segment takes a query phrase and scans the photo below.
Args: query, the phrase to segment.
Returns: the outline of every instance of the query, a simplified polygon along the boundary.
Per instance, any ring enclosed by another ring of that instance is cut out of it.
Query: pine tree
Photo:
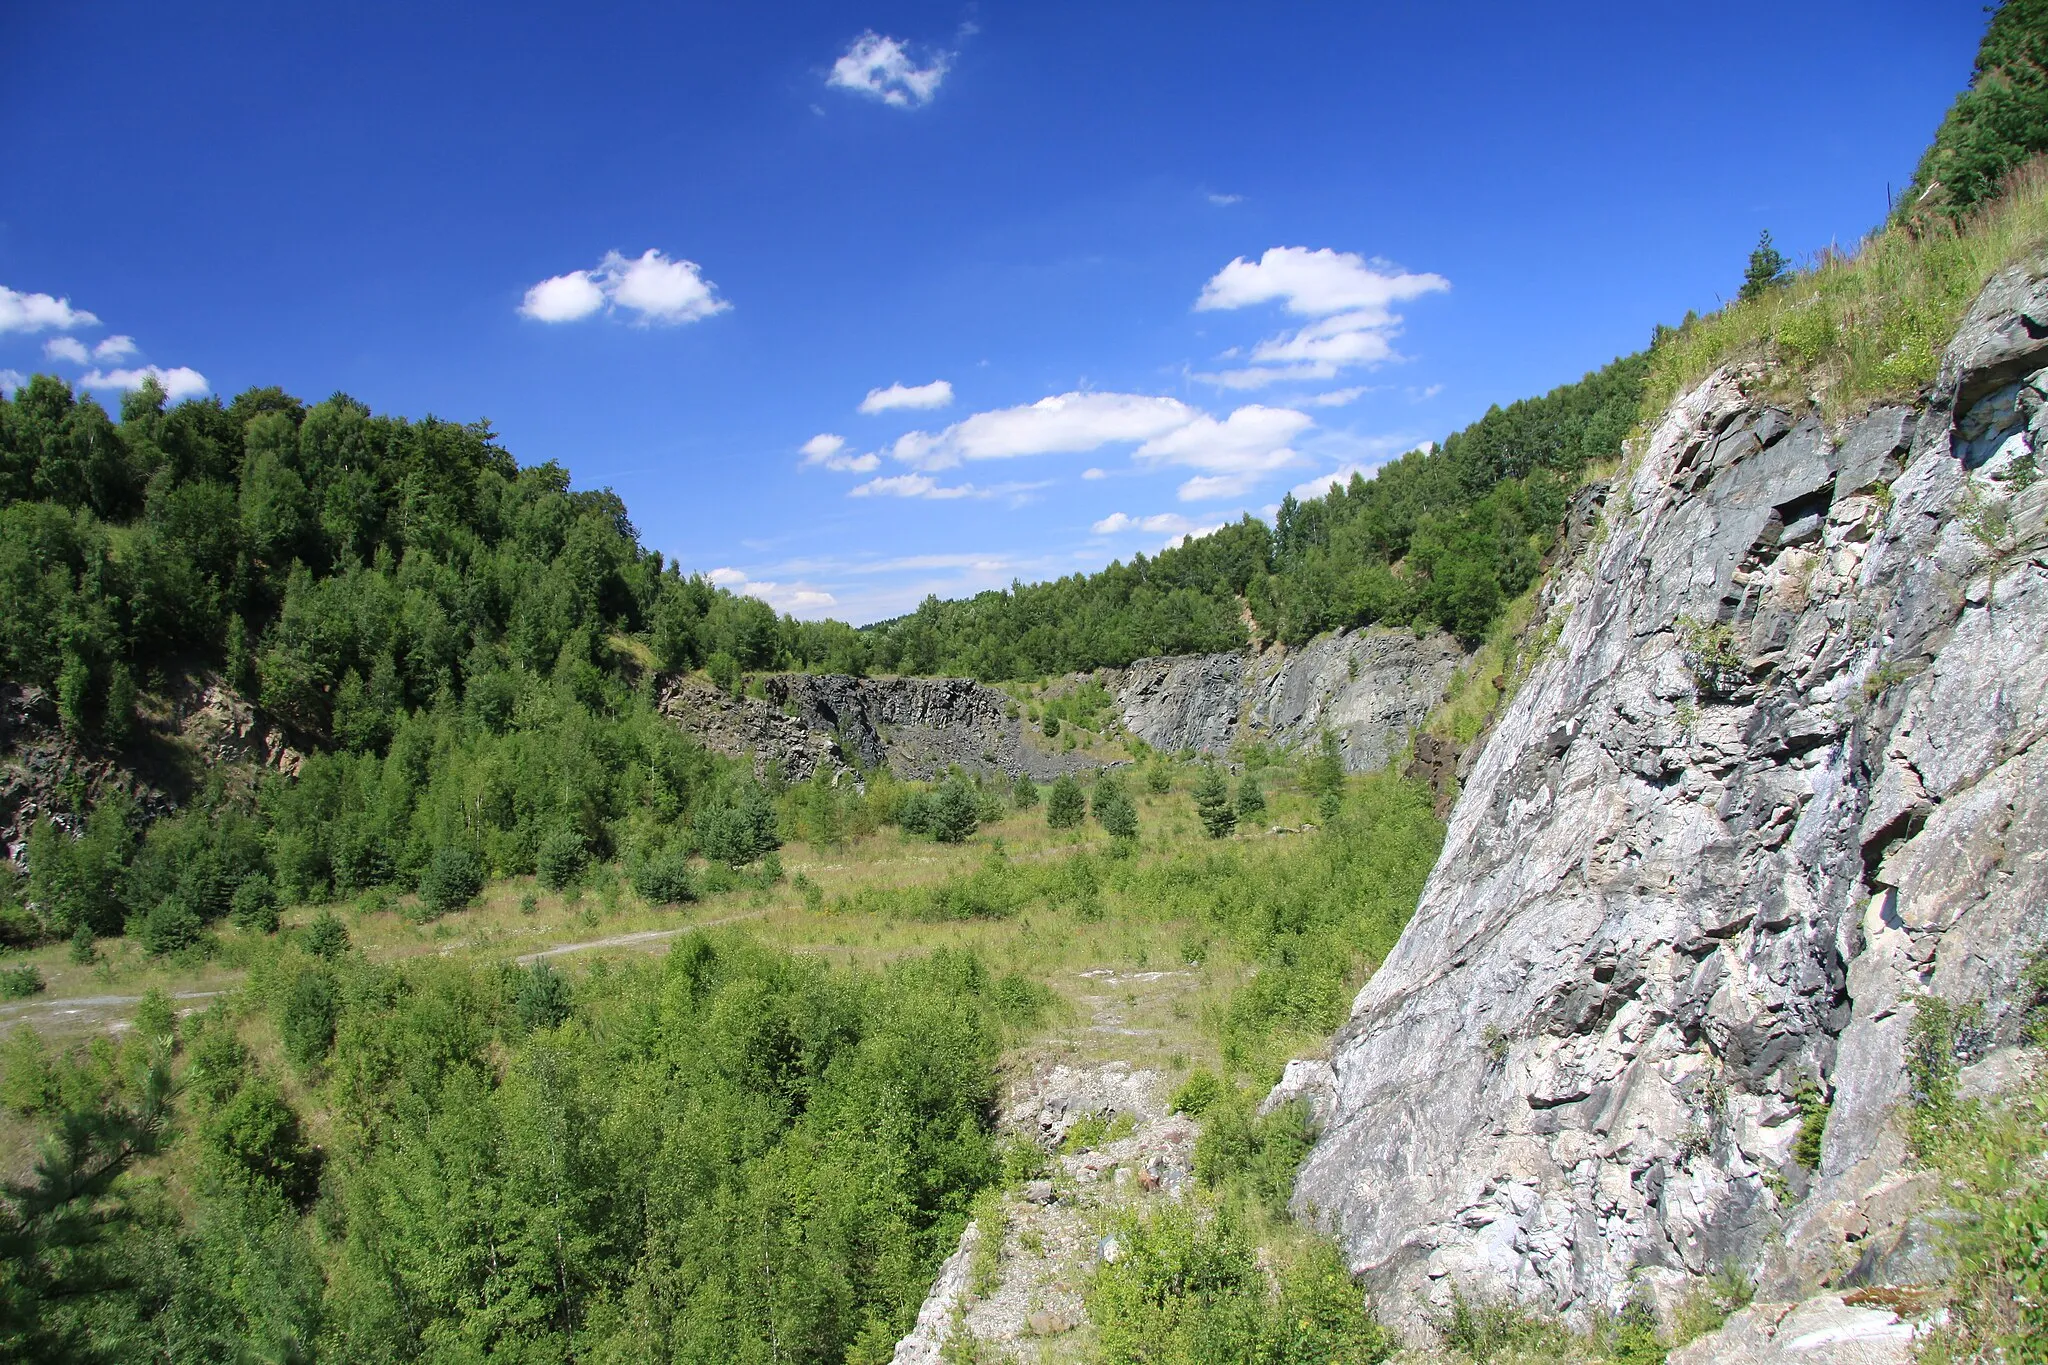
[[[1235,828],[1237,817],[1232,804],[1228,782],[1222,770],[1213,763],[1205,766],[1193,792],[1193,797],[1199,817],[1208,836],[1217,839],[1227,837]]]
[[[1236,812],[1239,820],[1248,823],[1252,822],[1266,811],[1266,801],[1260,784],[1254,775],[1247,773],[1239,785],[1236,803]]]
[[[1769,230],[1764,230],[1760,236],[1758,244],[1751,254],[1744,282],[1739,293],[1739,299],[1746,301],[1756,298],[1783,281],[1787,275],[1789,260],[1775,248]]]
[[[1079,784],[1071,774],[1063,774],[1052,786],[1046,802],[1047,823],[1053,829],[1065,829],[1077,826],[1086,815],[1086,800]]]

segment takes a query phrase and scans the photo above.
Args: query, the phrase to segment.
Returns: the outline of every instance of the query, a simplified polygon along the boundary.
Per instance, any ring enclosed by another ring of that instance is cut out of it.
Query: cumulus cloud
[[[1181,485],[1178,496],[1186,502],[1241,496],[1268,472],[1296,463],[1299,457],[1289,443],[1315,423],[1306,414],[1290,409],[1251,404],[1238,408],[1221,421],[1203,414],[1139,446],[1134,456],[1140,461],[1191,467],[1205,472]]]
[[[27,383],[27,377],[19,371],[11,369],[0,369],[0,393],[10,396]]]
[[[925,105],[933,98],[950,67],[953,54],[941,51],[932,53],[924,65],[920,67],[903,41],[870,31],[863,32],[835,62],[825,81],[830,86],[874,98],[892,107],[907,108]]]
[[[137,354],[138,348],[133,338],[126,335],[115,335],[105,339],[94,346],[92,353],[94,359],[102,361],[118,360]]]
[[[869,391],[857,410],[863,414],[872,415],[899,409],[934,409],[944,407],[952,402],[953,391],[949,381],[941,379],[921,386],[906,386],[897,381],[885,389],[877,388]]]
[[[88,371],[79,382],[83,388],[134,390],[153,378],[163,390],[169,400],[175,401],[209,392],[210,386],[202,374],[188,367],[162,368],[155,365],[105,371],[96,368]]]
[[[690,323],[727,310],[732,305],[716,295],[716,286],[705,278],[695,261],[668,258],[662,251],[651,249],[632,259],[615,250],[608,252],[596,268],[569,272],[539,282],[527,290],[519,312],[527,318],[549,324],[582,320],[602,311],[628,310],[638,325]]]
[[[1098,467],[1090,467],[1082,472],[1081,479],[1091,481],[1104,479],[1108,477],[1108,472]]]
[[[754,580],[744,571],[728,566],[711,569],[705,576],[712,583],[735,593],[754,597],[787,614],[814,618],[825,614],[838,603],[830,591],[809,583]]]
[[[1234,309],[1283,299],[1289,312],[1307,316],[1323,316],[1343,312],[1366,312],[1388,317],[1390,304],[1450,288],[1448,280],[1434,273],[1411,273],[1380,260],[1369,261],[1357,254],[1323,248],[1277,247],[1268,249],[1256,262],[1237,257],[1209,280],[1196,304],[1197,310]]]
[[[954,467],[964,461],[1092,451],[1113,443],[1146,441],[1182,427],[1201,414],[1174,398],[1128,394],[1069,392],[1025,405],[975,414],[935,434],[915,430],[898,439],[891,451],[897,459],[925,472]]]
[[[799,447],[803,457],[800,467],[819,467],[838,472],[868,473],[879,467],[880,459],[875,453],[853,454],[845,453],[845,439],[833,433],[819,433]]]
[[[55,361],[63,361],[83,366],[90,363],[91,353],[81,341],[69,336],[59,336],[45,343],[44,352],[46,358]]]
[[[1323,407],[1345,407],[1367,392],[1366,387],[1358,386],[1328,392],[1311,396],[1300,400],[1304,406]]]
[[[527,290],[520,311],[521,315],[533,320],[549,323],[575,321],[589,316],[604,307],[605,295],[590,272],[578,270],[541,281]]]
[[[1195,304],[1197,311],[1228,310],[1280,301],[1290,313],[1316,320],[1260,343],[1250,352],[1250,366],[1196,377],[1226,388],[1251,389],[1286,380],[1328,380],[1346,368],[1376,365],[1394,358],[1392,343],[1402,318],[1392,310],[1395,304],[1449,289],[1449,281],[1438,274],[1409,272],[1385,262],[1326,248],[1274,247],[1255,261],[1237,257],[1208,281]]]
[[[41,293],[26,293],[0,286],[0,334],[17,331],[31,333],[44,330],[66,331],[99,325],[99,318],[90,312],[72,307],[68,299]]]

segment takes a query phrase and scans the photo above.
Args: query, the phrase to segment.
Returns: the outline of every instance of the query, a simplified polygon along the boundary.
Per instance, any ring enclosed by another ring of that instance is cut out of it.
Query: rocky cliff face
[[[785,779],[803,781],[821,768],[830,773],[886,767],[900,777],[929,781],[956,765],[969,772],[1027,775],[1040,782],[1097,765],[1085,755],[1041,746],[1004,693],[965,678],[856,678],[847,676],[791,674],[765,678],[762,697],[732,697],[695,678],[676,678],[663,695],[662,710],[713,751],[778,763]]]
[[[1373,771],[1385,766],[1407,746],[1465,659],[1455,641],[1446,636],[1373,629],[1322,635],[1298,649],[1143,660],[1109,674],[1108,682],[1126,729],[1158,749],[1222,755],[1240,738],[1291,747],[1317,742],[1324,728],[1338,735],[1348,771]]]
[[[1603,525],[1552,584],[1547,608],[1562,630],[1478,751],[1417,914],[1332,1045],[1327,1128],[1300,1175],[1295,1205],[1336,1232],[1389,1311],[1414,1318],[1459,1290],[1569,1311],[1622,1304],[1638,1282],[1667,1285],[1729,1265],[1759,1276],[1767,1297],[1794,1299],[1825,1283],[1911,1282],[1935,1272],[1921,1211],[1928,1189],[1909,1170],[1896,1119],[1915,995],[1987,1002],[1985,1031],[1964,1041],[1965,1086],[2005,1065],[2018,1025],[2007,1003],[2025,956],[2048,931],[2048,536],[2032,456],[2048,429],[2048,264],[1997,278],[1966,319],[1927,398],[1836,427],[1749,398],[1756,374],[1721,373],[1673,405],[1607,500]],[[1815,1087],[1830,1104],[1818,1171],[1794,1160],[1800,1094]]]

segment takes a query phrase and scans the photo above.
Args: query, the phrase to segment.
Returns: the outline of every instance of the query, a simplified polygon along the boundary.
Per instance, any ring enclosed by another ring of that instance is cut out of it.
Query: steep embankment
[[[1278,648],[1260,653],[1233,652],[1143,660],[1107,675],[1124,727],[1158,749],[1222,755],[1241,739],[1292,748],[1315,743],[1325,729],[1337,736],[1349,772],[1382,769],[1408,745],[1466,658],[1454,640],[1445,634],[1416,635],[1408,631],[1371,629],[1324,634],[1295,650]]]
[[[1986,1003],[1985,1030],[1960,1052],[1965,1090],[2007,1062],[2019,1028],[2012,989],[2048,904],[2048,540],[2031,457],[2048,424],[2048,264],[1995,278],[1966,319],[1927,398],[1832,428],[1748,396],[1756,372],[1719,373],[1673,405],[1607,502],[1605,528],[1547,592],[1559,633],[1478,752],[1417,914],[1334,1041],[1331,1119],[1297,1183],[1296,1206],[1333,1228],[1390,1313],[1413,1320],[1459,1291],[1559,1308],[1619,1307],[1641,1282],[1664,1287],[1726,1266],[1757,1276],[1766,1297],[1795,1298],[1823,1283],[1909,1283],[1936,1274],[1922,1210],[1931,1177],[1912,1174],[1897,1121],[1915,995]],[[1830,1105],[1817,1171],[1795,1159],[1804,1093],[1815,1087]]]

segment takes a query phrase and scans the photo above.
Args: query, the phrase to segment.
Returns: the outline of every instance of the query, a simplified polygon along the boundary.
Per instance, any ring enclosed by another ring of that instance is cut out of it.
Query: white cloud
[[[915,430],[898,439],[891,452],[901,461],[928,472],[948,468],[965,461],[1060,453],[1083,453],[1116,442],[1141,442],[1170,433],[1201,415],[1194,409],[1174,398],[1128,394],[1075,392],[1044,398],[1032,404],[974,414],[936,434]]]
[[[933,409],[947,406],[953,400],[953,391],[949,381],[941,379],[921,386],[906,386],[899,382],[893,384],[886,389],[871,389],[859,406],[859,413],[871,415],[898,409]]]
[[[813,618],[825,614],[838,603],[833,594],[816,585],[804,582],[757,581],[741,570],[726,565],[709,571],[705,576],[712,583],[735,593],[754,597],[789,615]]]
[[[952,53],[934,52],[924,67],[917,64],[902,41],[869,30],[860,35],[835,62],[825,82],[830,86],[871,97],[893,107],[906,108],[927,104],[935,95],[950,66]]]
[[[86,346],[75,338],[67,336],[59,336],[45,343],[44,352],[46,358],[55,361],[64,361],[79,365],[90,364],[91,354]]]
[[[1120,511],[1092,524],[1091,529],[1096,535],[1112,535],[1135,531],[1150,534],[1165,534],[1181,536],[1197,531],[1196,523],[1179,514],[1165,513],[1142,517],[1132,517]]]
[[[20,372],[12,369],[0,369],[0,394],[10,396],[27,383],[27,377]]]
[[[1322,407],[1345,407],[1367,392],[1366,387],[1358,386],[1333,391],[1311,396],[1300,400],[1305,406]]]
[[[642,322],[685,323],[711,316],[730,308],[730,304],[716,297],[714,285],[704,279],[696,263],[686,260],[670,260],[658,250],[651,249],[630,260],[616,251],[608,252],[599,271],[607,292],[617,304],[640,313]]]
[[[804,457],[799,467],[819,467],[838,472],[867,473],[879,467],[880,457],[873,453],[855,455],[844,453],[845,439],[833,433],[820,433],[804,443],[800,450]]]
[[[1221,207],[1226,207],[1242,202],[1243,196],[1238,194],[1210,192],[1206,196],[1210,204]]]
[[[1240,496],[1267,473],[1294,463],[1300,458],[1288,443],[1313,425],[1313,419],[1296,410],[1255,405],[1241,406],[1222,421],[1202,414],[1175,430],[1143,443],[1134,454],[1137,460],[1195,468],[1206,472],[1182,484],[1178,492],[1184,502]]]
[[[875,478],[848,491],[850,497],[866,497],[883,496],[926,500],[989,499],[1007,496],[1014,507],[1033,500],[1029,495],[1049,485],[1049,481],[1013,482],[983,486],[972,484],[942,485],[924,473]]]
[[[79,382],[84,388],[135,390],[153,377],[161,387],[169,400],[174,401],[209,392],[210,386],[203,375],[188,367],[161,368],[154,364],[137,368],[103,371],[96,368],[87,372]]]
[[[1097,467],[1092,467],[1083,471],[1081,478],[1089,481],[1100,480],[1108,477],[1107,471]]]
[[[138,348],[133,338],[126,335],[115,335],[102,340],[93,349],[92,354],[94,359],[102,361],[117,360],[137,354]]]
[[[704,278],[696,262],[669,258],[659,250],[649,249],[633,259],[611,250],[594,269],[573,271],[544,280],[528,289],[519,311],[522,316],[548,323],[576,322],[604,310],[623,308],[637,314],[637,324],[687,324],[725,311],[732,305],[716,296],[716,286]]]
[[[40,293],[23,293],[0,285],[0,333],[51,330],[65,331],[100,325],[97,316],[85,310],[73,308],[67,299]]]
[[[1273,247],[1256,262],[1237,257],[1210,279],[1195,305],[1198,310],[1232,309],[1284,299],[1289,312],[1309,316],[1358,311],[1378,313],[1384,320],[1391,304],[1449,288],[1448,280],[1433,273],[1409,273],[1386,262],[1326,248]]]
[[[1268,249],[1256,262],[1237,257],[1208,281],[1195,305],[1197,311],[1226,310],[1280,301],[1290,313],[1316,319],[1300,328],[1263,341],[1250,353],[1251,367],[1194,377],[1227,389],[1252,389],[1287,380],[1328,380],[1345,368],[1376,365],[1395,358],[1391,342],[1402,318],[1391,310],[1394,304],[1449,289],[1449,282],[1438,274],[1409,272],[1382,261],[1324,248],[1277,247]]]
[[[604,307],[604,294],[589,272],[579,270],[544,280],[528,289],[519,311],[522,316],[546,323],[558,323],[578,320],[589,316]]]

